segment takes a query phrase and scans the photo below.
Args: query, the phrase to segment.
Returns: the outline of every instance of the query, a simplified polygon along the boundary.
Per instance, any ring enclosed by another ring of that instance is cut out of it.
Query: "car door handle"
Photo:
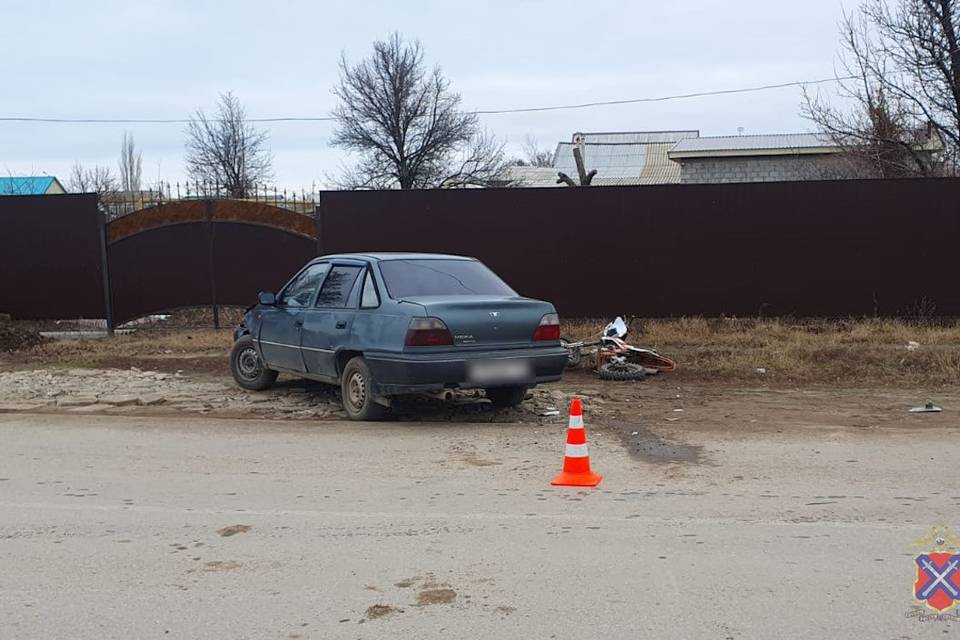
[[[345,329],[347,324],[346,321],[340,321],[336,323],[336,328],[339,329]]]
[[[296,320],[295,322],[295,326],[299,328],[300,327],[302,327],[303,323],[303,321],[301,320]]]

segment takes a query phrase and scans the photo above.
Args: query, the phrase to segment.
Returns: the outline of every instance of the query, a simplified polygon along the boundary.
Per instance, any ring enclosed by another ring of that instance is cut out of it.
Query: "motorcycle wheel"
[[[617,381],[630,381],[643,380],[646,376],[645,369],[639,365],[628,363],[621,363],[607,362],[600,365],[598,369],[599,376],[601,380]]]

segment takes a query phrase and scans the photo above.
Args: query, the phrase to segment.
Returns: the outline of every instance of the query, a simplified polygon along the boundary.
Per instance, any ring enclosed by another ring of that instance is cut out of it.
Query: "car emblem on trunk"
[[[489,314],[491,317],[496,318],[499,316],[499,312],[493,311],[489,312]]]

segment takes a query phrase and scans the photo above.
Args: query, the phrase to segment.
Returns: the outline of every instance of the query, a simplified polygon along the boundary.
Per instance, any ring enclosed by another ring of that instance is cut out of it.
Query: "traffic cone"
[[[566,486],[581,486],[594,487],[600,483],[602,476],[596,474],[591,471],[582,411],[582,405],[580,399],[573,399],[570,409],[569,422],[565,455],[562,472],[551,481],[551,485]]]

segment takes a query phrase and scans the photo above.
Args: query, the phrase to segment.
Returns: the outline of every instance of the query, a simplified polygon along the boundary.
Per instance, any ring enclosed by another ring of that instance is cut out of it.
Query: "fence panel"
[[[71,194],[40,196],[2,196],[0,202],[0,312],[9,314],[18,319],[85,318],[105,318],[103,275],[101,268],[101,232],[96,196],[92,194]]]
[[[957,244],[960,239],[960,179],[936,179],[627,187],[385,192],[328,192],[320,196],[324,251],[425,251],[473,255],[487,262],[522,294],[552,300],[565,316],[607,316],[619,313],[652,317],[691,315],[770,315],[825,316],[910,314],[922,306],[934,304],[938,315],[959,316]]]
[[[475,255],[486,262],[523,294],[551,300],[565,316],[795,315],[818,316],[931,314],[960,317],[958,246],[960,239],[960,179],[816,182],[716,185],[439,191],[325,192],[316,219],[260,203],[209,200],[172,202],[113,221],[107,232],[112,299],[117,322],[154,312],[181,307],[251,303],[259,290],[275,290],[321,247],[325,253],[356,251],[419,251]],[[106,317],[98,210],[94,195],[0,197],[0,311],[25,319]]]

